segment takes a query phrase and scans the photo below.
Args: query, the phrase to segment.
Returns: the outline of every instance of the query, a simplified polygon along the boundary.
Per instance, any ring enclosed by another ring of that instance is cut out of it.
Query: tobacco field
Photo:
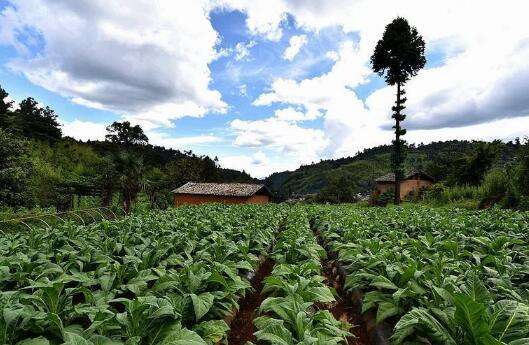
[[[5,230],[0,237],[0,345],[101,345],[136,344],[141,345],[276,344],[280,345],[309,344],[479,344],[529,345],[529,213],[498,210],[475,211],[417,206],[371,208],[348,205],[270,205],[233,206],[214,205],[179,208],[129,216],[115,220],[82,225],[71,222],[17,232]]]

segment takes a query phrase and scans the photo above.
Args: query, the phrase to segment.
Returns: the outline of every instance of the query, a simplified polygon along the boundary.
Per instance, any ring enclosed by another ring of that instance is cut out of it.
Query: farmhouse
[[[417,193],[421,190],[430,186],[435,182],[433,178],[425,173],[419,170],[411,170],[403,179],[400,184],[400,197],[401,199],[413,193]],[[375,195],[381,194],[389,190],[393,190],[395,185],[395,177],[394,173],[389,173],[382,176],[375,180],[376,184],[375,189]]]
[[[172,191],[174,194],[174,205],[177,206],[185,204],[200,204],[217,202],[227,204],[264,204],[269,202],[271,194],[267,187],[261,184],[229,183],[201,183],[189,182]]]

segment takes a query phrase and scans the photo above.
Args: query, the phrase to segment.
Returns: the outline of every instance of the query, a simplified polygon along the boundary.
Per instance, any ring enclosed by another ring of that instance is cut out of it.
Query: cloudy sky
[[[60,114],[64,134],[83,140],[104,138],[106,124],[126,119],[143,126],[152,143],[218,157],[222,166],[248,171],[256,178],[326,158],[344,157],[368,147],[391,142],[390,108],[395,92],[370,70],[369,58],[387,23],[397,16],[404,16],[419,30],[427,44],[427,67],[406,86],[408,99],[407,140],[415,143],[454,139],[510,139],[529,135],[529,4],[524,0],[456,0],[436,1],[410,0],[155,0],[0,0],[0,83],[16,101],[31,95]]]

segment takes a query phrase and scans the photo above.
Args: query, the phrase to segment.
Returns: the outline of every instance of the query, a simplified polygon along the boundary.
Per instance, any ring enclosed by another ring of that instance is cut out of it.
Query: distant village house
[[[208,203],[241,204],[264,204],[270,202],[271,194],[267,187],[261,184],[229,183],[201,183],[189,182],[184,185],[172,191],[174,195],[174,205],[178,206],[186,204],[190,204],[194,205]]]
[[[408,173],[400,183],[400,198],[402,199],[409,195],[413,195],[414,193],[418,193],[422,190],[430,186],[435,182],[433,178],[425,173],[419,170],[413,170]],[[385,192],[390,190],[394,190],[395,184],[395,177],[394,173],[389,173],[383,176],[382,176],[375,180],[376,183],[374,195],[379,195]]]

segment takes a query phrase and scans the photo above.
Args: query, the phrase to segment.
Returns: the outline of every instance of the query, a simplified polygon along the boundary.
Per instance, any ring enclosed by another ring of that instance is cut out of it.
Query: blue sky
[[[245,170],[258,177],[322,159],[347,156],[365,148],[389,142],[391,138],[389,112],[394,91],[369,69],[369,56],[385,25],[397,15],[404,15],[423,35],[427,43],[427,67],[408,84],[408,141],[415,142],[455,139],[510,139],[527,134],[529,106],[523,91],[528,89],[529,68],[523,58],[529,56],[529,34],[522,15],[523,2],[515,2],[508,10],[493,3],[474,10],[471,1],[447,1],[432,11],[420,10],[414,0],[405,1],[397,8],[389,1],[338,0],[333,6],[324,1],[297,2],[292,0],[254,1],[235,0],[159,1],[155,7],[152,2],[139,0],[128,2],[128,11],[120,11],[119,2],[108,4],[101,0],[72,2],[67,1],[21,0],[16,2],[1,0],[0,77],[2,87],[17,101],[30,96],[59,113],[65,134],[84,140],[102,138],[105,126],[114,121],[129,120],[142,125],[153,143],[219,157],[222,166]],[[48,13],[54,13],[56,20],[48,21]]]

